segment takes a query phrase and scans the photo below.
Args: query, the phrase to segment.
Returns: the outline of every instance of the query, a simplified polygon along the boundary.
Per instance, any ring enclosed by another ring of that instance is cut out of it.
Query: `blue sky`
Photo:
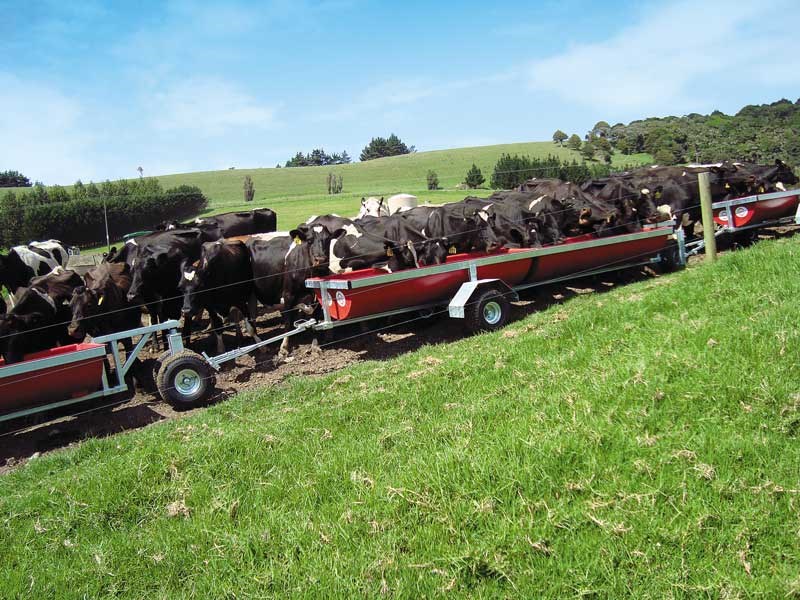
[[[357,155],[372,136],[394,133],[420,150],[549,139],[555,129],[583,133],[601,118],[612,123],[649,116],[720,110],[733,113],[744,105],[800,97],[800,38],[794,29],[800,15],[798,0],[723,1],[622,2],[381,2],[365,0],[283,0],[259,2],[81,2],[0,0],[0,170],[15,169],[48,184],[135,176],[138,165],[149,175],[225,168],[273,166],[297,152],[319,147]]]

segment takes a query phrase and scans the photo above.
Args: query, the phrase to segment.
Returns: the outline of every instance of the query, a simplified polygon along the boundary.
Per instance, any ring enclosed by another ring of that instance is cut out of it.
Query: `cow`
[[[362,219],[367,216],[378,217],[389,216],[389,210],[388,206],[384,204],[384,197],[379,198],[373,197],[366,198],[362,197],[361,202],[361,208],[358,215],[353,219],[357,221]]]
[[[468,197],[463,201],[467,206],[476,209],[481,208],[495,215],[493,228],[502,245],[509,247],[535,247],[541,245],[539,230],[541,229],[541,224],[533,213],[525,209],[526,203],[518,201],[522,193],[510,191],[511,192],[496,192],[487,199]]]
[[[494,231],[495,215],[480,208],[470,209],[463,202],[447,204],[437,207],[430,213],[426,224],[421,233],[428,238],[437,239],[447,238],[452,253],[465,252],[476,250],[487,252],[492,252],[500,247],[500,243]]]
[[[129,302],[127,296],[131,283],[131,273],[130,266],[124,263],[102,263],[83,275],[83,284],[75,289],[70,301],[71,319],[67,332],[74,340],[82,341],[87,334],[93,337],[141,327],[141,308]],[[132,350],[132,342],[128,337],[121,341],[127,353]]]
[[[255,316],[255,302],[253,272],[249,250],[243,242],[237,241],[217,240],[219,241],[203,243],[199,260],[193,262],[186,260],[181,267],[182,275],[179,288],[183,295],[182,313],[184,321],[183,334],[184,339],[187,344],[191,333],[191,324],[195,315],[204,309],[208,311],[216,340],[218,353],[222,354],[225,350],[222,334],[222,317],[228,317],[234,310],[241,316],[248,334],[257,342],[261,341],[249,319]],[[241,330],[237,327],[237,338],[241,344]]]
[[[126,296],[129,302],[145,306],[155,324],[171,318],[180,318],[183,296],[178,288],[182,276],[181,267],[184,261],[194,262],[200,258],[203,239],[202,233],[197,229],[160,232],[132,240],[136,242],[135,246],[126,243],[125,261],[131,266],[131,284]]]
[[[29,244],[12,247],[7,255],[0,255],[0,290],[4,286],[8,289],[10,296],[10,301],[13,308],[18,296],[17,291],[21,288],[26,287],[33,277],[47,274],[57,267],[67,267],[69,255],[67,251],[58,240],[49,240],[44,242],[33,242]]]
[[[73,291],[83,281],[77,273],[58,267],[49,274],[34,278],[10,312],[0,317],[0,354],[8,364],[22,361],[26,355],[69,343],[70,339],[66,326],[71,316],[67,301],[71,298]]]
[[[308,226],[304,224],[291,232],[289,236],[265,240],[254,239],[247,242],[252,264],[255,295],[263,305],[281,310],[286,331],[291,330],[299,314],[313,315],[313,294],[304,286],[307,278],[331,274],[327,266],[329,247],[334,238],[325,225]],[[284,359],[289,353],[289,337],[282,341],[276,360]],[[312,347],[315,351],[318,345],[315,337]]]
[[[269,208],[261,208],[250,211],[225,213],[208,217],[198,218],[190,225],[199,229],[204,233],[205,241],[214,241],[225,238],[251,234],[275,232],[277,224],[277,214]]]
[[[335,273],[370,267],[386,268],[390,272],[432,264],[440,264],[446,260],[449,241],[442,236],[435,238],[429,238],[413,228],[405,219],[398,215],[380,218],[366,217],[357,224],[347,226],[332,233],[334,240],[330,244],[328,264],[329,269]],[[313,233],[321,233],[322,226],[311,227]]]
[[[399,211],[396,213],[407,221],[415,229],[422,232],[427,224],[430,214],[438,207],[423,205]]]

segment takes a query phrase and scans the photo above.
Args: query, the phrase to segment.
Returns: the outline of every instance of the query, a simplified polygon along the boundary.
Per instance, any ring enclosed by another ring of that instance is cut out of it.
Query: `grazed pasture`
[[[800,262],[800,243],[788,238],[726,255],[715,265],[702,265],[598,295],[581,296],[515,323],[496,333],[425,348],[389,361],[368,362],[329,377],[296,379],[274,388],[247,393],[195,415],[42,457],[0,480],[0,595],[7,597],[219,597],[400,595],[419,597],[448,593],[466,597],[791,597],[800,594],[800,444],[800,391],[795,373],[800,356],[794,307],[800,286],[791,266]]]

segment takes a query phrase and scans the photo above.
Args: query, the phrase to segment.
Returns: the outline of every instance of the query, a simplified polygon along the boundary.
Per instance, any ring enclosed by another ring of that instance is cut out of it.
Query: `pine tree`
[[[426,178],[427,182],[427,190],[439,190],[439,181],[438,176],[436,172],[432,170],[428,170]]]
[[[482,174],[480,169],[473,163],[470,169],[467,173],[464,182],[467,186],[471,189],[477,188],[485,182],[485,179]]]

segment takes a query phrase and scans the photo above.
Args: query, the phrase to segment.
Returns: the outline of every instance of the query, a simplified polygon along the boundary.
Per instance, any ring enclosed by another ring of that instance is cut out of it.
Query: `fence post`
[[[716,239],[714,233],[714,226],[711,190],[708,172],[702,172],[698,174],[698,182],[700,193],[702,221],[706,257],[711,262],[716,261],[717,256]]]

